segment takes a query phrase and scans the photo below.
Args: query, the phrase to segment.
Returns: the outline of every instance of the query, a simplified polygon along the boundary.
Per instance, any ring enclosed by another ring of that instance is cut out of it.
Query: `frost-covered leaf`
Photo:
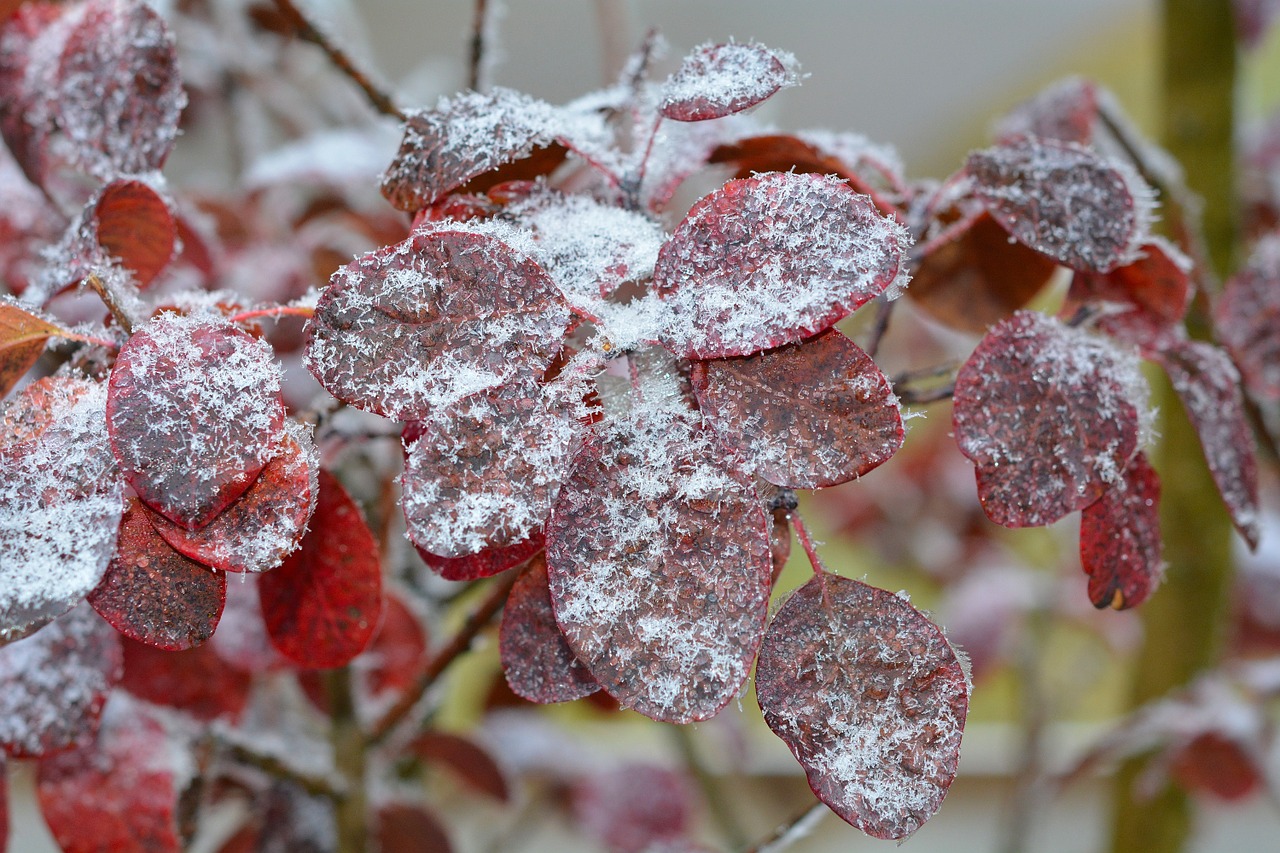
[[[107,417],[112,447],[124,476],[145,503],[173,521],[192,530],[206,524],[250,486],[269,460],[279,451],[284,418],[280,371],[269,345],[216,316],[163,313],[135,332],[121,350],[109,381]]]
[[[218,719],[236,720],[247,706],[252,681],[251,674],[228,663],[208,644],[180,651],[166,651],[125,638],[123,642],[123,676],[119,686],[137,697],[151,703],[181,710],[200,720],[207,721]]]
[[[288,557],[281,566],[260,576],[259,591],[263,616],[273,646],[293,661],[308,668],[330,668],[344,665],[366,648],[377,625],[382,604],[381,570],[378,545],[357,507],[339,481],[327,472],[320,470],[318,500],[309,533],[303,538],[300,549]]]
[[[22,758],[38,757],[89,743],[97,731],[99,718],[108,693],[121,676],[121,652],[119,635],[84,602],[31,635],[0,648],[0,745],[10,756]]]
[[[506,547],[485,549],[477,553],[455,558],[443,557],[429,553],[421,548],[416,549],[426,565],[446,580],[457,581],[470,581],[492,576],[524,563],[531,557],[544,549],[545,538],[541,529],[523,541]]]
[[[307,356],[309,368],[326,389],[349,404],[398,420],[416,420],[453,405],[466,396],[521,378],[538,378],[561,348],[570,313],[553,282],[536,263],[497,239],[476,233],[419,231],[402,243],[362,256],[338,271],[317,305]]]
[[[997,141],[1002,144],[1015,143],[1019,138],[1032,137],[1089,145],[1093,140],[1098,113],[1099,89],[1092,81],[1079,77],[1072,77],[1054,83],[1031,98],[1015,107],[1001,119],[996,129]]]
[[[772,134],[739,138],[721,145],[711,152],[708,162],[712,164],[728,163],[737,169],[735,178],[749,178],[755,173],[772,171],[832,174],[850,181],[853,187],[886,182],[904,183],[902,161],[891,147],[875,143],[860,134],[845,132],[803,131],[795,135]]]
[[[844,820],[878,838],[903,838],[913,833],[938,809],[956,774],[960,743],[968,710],[969,686],[961,661],[938,627],[901,597],[850,579],[823,572],[801,587],[779,608],[762,645],[756,673],[757,696],[767,724],[786,743],[803,767],[814,793]]]
[[[409,752],[434,765],[447,767],[474,791],[487,795],[501,802],[509,802],[511,793],[506,775],[490,753],[476,742],[463,736],[433,730],[429,730],[413,740],[407,748]]]
[[[1092,503],[1119,480],[1138,447],[1140,402],[1145,391],[1136,358],[1115,348],[1105,340],[1034,312],[1021,311],[991,329],[958,373],[955,386],[953,424],[960,451],[975,464],[979,497],[990,520],[1009,527],[1046,525]]]
[[[202,528],[190,530],[145,507],[155,531],[178,552],[209,567],[229,572],[262,572],[277,567],[300,543],[315,504],[320,457],[311,437],[311,427],[288,418],[285,423],[278,454],[268,462],[252,485],[238,498]]]
[[[785,86],[797,85],[799,78],[795,57],[787,52],[772,50],[756,42],[739,43],[732,42],[725,44],[706,43],[694,50],[662,87],[659,110],[663,116],[679,121],[699,121],[724,117],[757,105]]]
[[[39,185],[44,172],[43,137],[51,129],[30,124],[26,115],[36,99],[46,97],[43,90],[51,87],[59,55],[72,25],[62,15],[63,9],[51,3],[26,2],[10,17],[0,21],[0,133],[22,172],[32,184]]]
[[[789,488],[816,488],[834,485],[859,477],[890,458],[902,445],[904,433],[897,401],[887,380],[869,356],[839,331],[831,330],[811,340],[741,358],[720,359],[695,363],[690,377],[701,408],[723,444],[732,448],[766,481]]]
[[[1223,350],[1200,341],[1184,341],[1160,354],[1159,359],[1199,437],[1209,470],[1236,529],[1252,549],[1256,549],[1260,533],[1258,515],[1258,477],[1253,438],[1246,419],[1238,372],[1231,360]]]
[[[180,554],[156,533],[139,501],[133,499],[122,520],[117,550],[101,582],[88,596],[89,602],[100,615],[127,637],[165,650],[174,651],[200,645],[212,635],[221,615],[225,601],[226,576]]]
[[[1214,306],[1214,322],[1219,339],[1230,351],[1243,376],[1250,393],[1262,399],[1272,401],[1280,400],[1280,235],[1272,235],[1259,240],[1244,268],[1228,280],[1221,295]]]
[[[767,173],[750,179],[734,180],[697,202],[659,253],[653,282],[671,309],[672,319],[660,340],[677,355],[700,359],[742,355],[796,341],[820,332],[876,296],[905,282],[903,252],[911,240],[905,229],[880,215],[868,199],[855,193],[837,177],[786,173]]]
[[[576,458],[573,473],[560,492],[546,531],[549,581],[556,619],[575,655],[621,704],[660,721],[681,722],[710,718],[732,699],[745,679],[763,627],[772,568],[766,515],[749,482],[729,468],[710,431],[681,411],[651,403],[624,420],[602,422]]]
[[[0,633],[19,633],[69,610],[98,584],[115,550],[123,503],[123,486],[110,451],[104,421],[107,393],[105,385],[63,377],[42,380],[28,387],[6,407],[3,417],[6,435],[0,439],[0,516]]]
[[[532,702],[547,703],[572,701],[596,692],[601,687],[574,654],[556,623],[550,593],[545,560],[540,557],[532,560],[513,586],[504,608],[500,634],[500,652],[503,671],[508,684],[516,694]]]
[[[1127,609],[1141,604],[1159,583],[1163,573],[1158,505],[1160,486],[1158,477],[1141,451],[1130,462],[1122,479],[1082,512],[1080,536],[1080,553],[1083,569],[1089,577],[1088,595],[1095,608]]]
[[[610,853],[641,853],[678,839],[689,831],[693,822],[696,797],[687,778],[673,770],[649,764],[626,764],[594,773],[579,779],[571,791],[573,815],[583,832],[597,840]]]
[[[378,810],[375,822],[378,850],[382,853],[453,853],[453,847],[445,827],[434,813],[423,806],[395,802],[383,804]]]
[[[1068,317],[1085,302],[1105,306],[1108,310],[1096,321],[1099,327],[1117,339],[1141,347],[1144,352],[1153,353],[1165,348],[1183,336],[1182,322],[1191,298],[1190,261],[1176,248],[1162,239],[1157,238],[1142,247],[1143,256],[1136,261],[1103,274],[1080,272],[1075,273],[1061,314]]]
[[[1110,160],[1076,143],[1030,138],[1022,138],[970,154],[965,167],[973,194],[984,203],[996,221],[1018,241],[1073,269],[1104,273],[1135,260],[1149,236],[1153,192],[1126,163]]]
[[[43,352],[48,338],[59,334],[62,330],[53,324],[6,300],[0,299],[0,397],[4,397],[31,368]]]

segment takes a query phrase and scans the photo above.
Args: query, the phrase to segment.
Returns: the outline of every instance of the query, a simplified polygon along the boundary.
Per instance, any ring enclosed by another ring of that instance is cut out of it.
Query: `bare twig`
[[[867,355],[874,358],[888,328],[896,301],[891,301],[882,294],[876,298],[876,315],[868,339],[863,348]]]
[[[703,763],[694,743],[689,727],[682,725],[673,725],[668,728],[685,765],[699,787],[713,819],[718,826],[725,841],[732,849],[739,849],[747,845],[748,840],[736,816],[730,800],[726,796],[718,781]]]
[[[336,801],[346,795],[346,790],[329,777],[308,774],[291,766],[278,757],[269,754],[258,752],[242,744],[220,738],[217,742],[217,750],[219,754],[238,764],[258,770],[275,779],[286,780],[296,785],[311,795],[328,798]]]
[[[743,853],[780,853],[811,833],[818,823],[830,811],[825,804],[817,802],[780,826],[767,838],[743,851]]]
[[[490,10],[487,0],[475,0],[472,30],[469,45],[469,63],[468,86],[472,91],[481,91],[486,45],[486,35],[489,23],[488,19]]]
[[[331,716],[330,739],[338,772],[350,787],[336,803],[335,818],[339,849],[345,853],[361,853],[366,849],[369,835],[368,816],[368,798],[366,782],[366,744],[356,716],[350,667],[341,667],[325,674],[325,686],[332,712]]]

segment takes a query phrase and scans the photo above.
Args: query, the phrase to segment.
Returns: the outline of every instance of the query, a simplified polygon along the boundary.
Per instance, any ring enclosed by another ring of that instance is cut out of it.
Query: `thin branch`
[[[326,693],[332,712],[331,716],[330,739],[338,772],[350,787],[346,795],[336,802],[335,819],[339,849],[345,853],[362,853],[366,850],[369,833],[368,819],[367,758],[366,744],[356,714],[350,666],[326,672],[324,677]]]
[[[286,316],[295,316],[309,319],[315,316],[315,307],[280,305],[269,308],[252,310],[239,313],[228,318],[231,323],[244,323],[250,320],[265,318],[277,319]]]
[[[909,388],[895,390],[896,395],[901,403],[909,405],[921,405],[949,399],[954,396],[955,385],[953,381],[937,388],[925,390],[920,390]]]
[[[489,9],[487,0],[476,0],[474,10],[472,29],[469,45],[469,63],[468,86],[473,91],[481,92],[482,80],[482,72],[485,56]]]
[[[825,804],[817,802],[775,829],[772,834],[760,842],[744,850],[743,853],[780,853],[810,834],[819,822],[830,812]]]
[[[742,848],[749,842],[738,820],[732,805],[716,779],[703,763],[694,743],[689,727],[682,725],[673,725],[668,727],[685,766],[698,785],[712,817],[728,845],[734,849]]]
[[[892,315],[896,300],[891,301],[882,294],[876,298],[876,315],[868,339],[863,348],[867,355],[874,359],[881,343],[887,331]]]
[[[819,575],[826,570],[825,566],[816,551],[815,546],[801,517],[798,510],[791,510],[788,515],[789,519],[815,574]]]
[[[217,749],[220,754],[238,764],[258,770],[275,779],[291,782],[314,796],[324,797],[336,801],[347,795],[345,789],[329,777],[314,775],[298,770],[276,756],[256,751],[242,744],[219,738],[217,742]]]
[[[105,282],[96,274],[90,273],[84,283],[94,290],[111,312],[117,323],[127,335],[132,335],[135,327],[141,323],[144,318],[134,316],[127,305],[125,295],[117,292],[112,286],[110,282]]]

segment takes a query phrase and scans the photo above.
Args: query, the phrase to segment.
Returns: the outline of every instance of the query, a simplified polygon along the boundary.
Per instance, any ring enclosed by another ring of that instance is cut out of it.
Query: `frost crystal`
[[[775,51],[757,43],[731,43],[725,44],[707,43],[694,50],[663,86],[660,110],[663,116],[680,121],[698,121],[724,117],[751,107],[765,100],[782,88],[798,84],[797,62],[794,56],[782,51]]]

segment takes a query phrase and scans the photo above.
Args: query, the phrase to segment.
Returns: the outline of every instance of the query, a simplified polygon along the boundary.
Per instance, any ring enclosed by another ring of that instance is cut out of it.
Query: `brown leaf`
[[[4,397],[31,368],[43,352],[48,338],[59,334],[64,330],[8,302],[0,301],[0,397]]]

